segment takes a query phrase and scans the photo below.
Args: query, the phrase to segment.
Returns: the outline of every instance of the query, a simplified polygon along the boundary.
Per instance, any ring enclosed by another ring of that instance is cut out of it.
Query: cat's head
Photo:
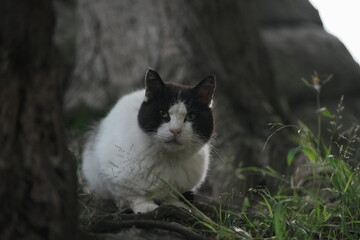
[[[211,107],[213,94],[215,89],[215,77],[211,76],[207,77],[201,81],[194,87],[185,86],[178,84],[167,82],[163,82],[159,75],[156,71],[149,69],[146,74],[145,80],[146,90],[143,102],[138,113],[138,121],[140,128],[152,138],[156,140],[169,151],[177,151],[194,146],[201,146],[208,142],[213,133],[214,127],[214,120]]]

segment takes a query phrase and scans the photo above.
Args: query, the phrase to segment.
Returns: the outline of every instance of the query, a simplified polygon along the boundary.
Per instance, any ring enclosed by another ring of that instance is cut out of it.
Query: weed
[[[350,159],[358,157],[359,141],[358,132],[360,126],[354,126],[350,130],[341,132],[342,127],[341,123],[343,106],[343,96],[338,105],[336,114],[332,114],[328,109],[320,106],[320,95],[322,86],[329,81],[331,77],[321,80],[315,72],[311,82],[302,79],[308,86],[315,90],[317,97],[317,129],[316,134],[304,123],[299,121],[298,126],[271,125],[277,127],[275,133],[287,127],[295,127],[297,131],[297,140],[298,146],[288,152],[287,161],[290,166],[298,155],[304,156],[307,162],[306,167],[311,170],[308,175],[301,184],[293,185],[291,180],[285,178],[270,168],[260,169],[252,168],[242,169],[237,171],[257,171],[268,176],[278,179],[283,187],[279,187],[278,192],[272,195],[265,189],[250,190],[260,197],[251,213],[241,212],[245,220],[245,230],[251,232],[253,238],[300,239],[358,239],[360,235],[360,189],[359,164],[350,164]],[[330,119],[331,133],[330,142],[326,145],[322,140],[321,130],[323,117]],[[334,151],[334,145],[339,149]]]

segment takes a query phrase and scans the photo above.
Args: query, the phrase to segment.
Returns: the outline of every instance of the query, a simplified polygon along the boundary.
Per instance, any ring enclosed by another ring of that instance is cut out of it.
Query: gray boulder
[[[262,25],[262,36],[271,58],[275,75],[277,89],[281,96],[286,99],[290,106],[295,106],[300,102],[313,101],[314,93],[309,90],[300,79],[303,78],[309,79],[315,70],[321,77],[325,78],[332,73],[333,77],[332,82],[325,86],[322,93],[322,97],[327,98],[339,98],[341,94],[350,95],[358,93],[360,89],[360,68],[344,45],[334,36],[324,30],[318,11],[312,6],[308,0],[294,0],[290,1],[282,0],[257,0],[258,17]]]

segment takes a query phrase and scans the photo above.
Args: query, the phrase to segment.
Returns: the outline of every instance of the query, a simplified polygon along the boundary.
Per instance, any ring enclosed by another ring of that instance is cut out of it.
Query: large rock
[[[66,97],[66,108],[70,109],[82,104],[98,109],[103,109],[114,102],[118,97],[133,90],[144,86],[144,74],[149,67],[154,68],[159,71],[165,80],[178,82],[183,81],[192,72],[188,70],[190,63],[187,59],[191,52],[184,42],[182,28],[179,22],[179,28],[173,28],[176,12],[167,12],[162,1],[135,1],[131,0],[115,1],[93,1],[79,0],[77,12],[78,23],[77,44],[77,62],[71,84]],[[187,15],[191,19],[191,12]],[[181,49],[182,46],[188,49]],[[187,82],[194,82],[188,79]]]
[[[284,0],[257,0],[257,6],[259,19],[262,25],[262,37],[269,51],[272,61],[274,69],[278,92],[293,106],[302,102],[310,100],[313,101],[314,93],[309,90],[300,79],[305,78],[309,79],[315,70],[320,76],[324,78],[333,73],[333,80],[324,87],[322,94],[323,98],[339,98],[340,94],[351,95],[358,93],[360,89],[360,68],[343,44],[335,37],[324,30],[317,10],[312,6],[308,0],[294,0],[290,1]]]
[[[103,110],[115,101],[117,97],[133,89],[142,87],[144,72],[147,67],[153,67],[160,71],[168,80],[179,81],[185,78],[189,79],[187,75],[190,64],[187,60],[194,52],[186,46],[186,41],[180,30],[172,27],[170,22],[175,18],[176,11],[167,14],[164,8],[160,7],[161,3],[145,1],[122,1],[118,3],[99,1],[78,1],[75,21],[75,7],[74,0],[57,0],[58,18],[58,26],[55,40],[60,47],[68,70],[74,66],[75,52],[77,61],[70,86],[66,94],[65,105],[67,110],[73,109],[85,105],[97,110]],[[274,94],[273,98],[281,98],[283,105],[293,109],[298,105],[314,101],[314,93],[306,87],[300,79],[309,78],[316,70],[322,78],[334,74],[333,80],[325,86],[321,97],[336,99],[342,94],[352,97],[358,93],[360,88],[360,69],[343,44],[335,37],[325,31],[317,10],[312,6],[308,0],[256,0],[256,8],[257,16],[262,26],[261,34],[270,56],[275,77],[276,92],[271,89],[264,93],[268,95]],[[211,64],[220,65],[219,61],[225,61],[212,55]],[[75,25],[78,25],[75,51]],[[189,12],[187,18],[194,18],[193,13]],[[102,22],[108,22],[110,27],[104,26]],[[187,54],[179,53],[181,48]],[[219,32],[227,30],[218,29]]]
[[[258,12],[260,22],[264,26],[272,27],[288,25],[289,26],[293,26],[309,24],[313,24],[317,25],[322,26],[322,22],[319,15],[317,10],[312,6],[308,0],[290,0],[292,1],[284,0],[255,0],[257,5]]]

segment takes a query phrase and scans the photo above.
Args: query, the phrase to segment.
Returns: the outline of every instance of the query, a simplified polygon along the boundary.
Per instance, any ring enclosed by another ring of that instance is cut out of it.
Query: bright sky
[[[360,0],[309,0],[319,12],[325,28],[328,32],[334,35],[342,41],[357,62],[360,63]]]

